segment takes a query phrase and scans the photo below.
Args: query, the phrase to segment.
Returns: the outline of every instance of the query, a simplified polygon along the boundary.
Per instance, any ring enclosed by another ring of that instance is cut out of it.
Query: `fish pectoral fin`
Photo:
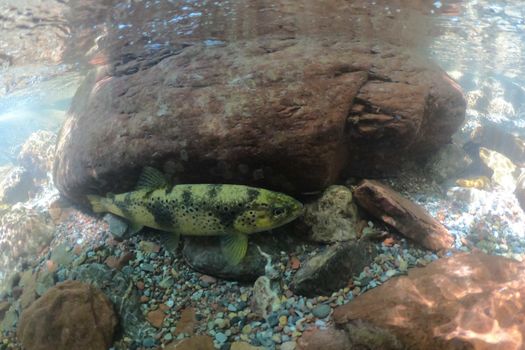
[[[127,233],[130,234],[134,234],[140,231],[144,227],[143,225],[131,222],[130,222],[128,226]]]
[[[240,263],[246,254],[248,246],[248,239],[247,235],[243,234],[229,234],[221,237],[221,245],[222,251],[228,263],[232,265],[236,265]]]
[[[148,166],[143,168],[142,172],[136,185],[136,190],[147,189],[153,189],[165,187],[169,185],[167,180],[163,173],[156,169]]]
[[[180,235],[179,233],[171,232],[167,232],[161,236],[161,241],[166,250],[170,252],[175,253],[178,247],[180,240]]]

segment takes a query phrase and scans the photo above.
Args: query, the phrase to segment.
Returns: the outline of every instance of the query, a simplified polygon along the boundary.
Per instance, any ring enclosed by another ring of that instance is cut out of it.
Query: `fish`
[[[117,194],[108,193],[105,197],[97,195],[86,195],[94,213],[108,212],[131,221],[131,231],[138,232],[143,226],[173,233],[172,246],[174,239],[177,243],[180,236],[220,236],[222,252],[228,263],[235,266],[243,260],[248,248],[248,235],[273,229],[289,223],[301,215],[303,211],[303,204],[289,195],[260,188],[234,184],[170,184],[161,172],[151,167],[144,167],[134,191]]]

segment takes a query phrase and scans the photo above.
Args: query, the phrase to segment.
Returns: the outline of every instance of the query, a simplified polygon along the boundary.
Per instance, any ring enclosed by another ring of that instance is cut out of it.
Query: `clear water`
[[[166,0],[162,1],[72,0],[0,0],[0,175],[5,176],[1,169],[15,164],[22,146],[33,132],[43,130],[58,133],[66,117],[76,91],[89,72],[112,66],[117,73],[136,68],[127,66],[128,61],[144,56],[164,59],[195,43],[202,43],[208,47],[223,46],[231,42],[258,38],[267,35],[314,38],[329,35],[342,35],[351,40],[358,38],[408,47],[431,59],[460,85],[468,102],[465,122],[453,137],[460,146],[468,142],[472,131],[481,126],[497,129],[525,139],[525,2],[512,0],[449,0],[437,1],[411,0],[299,1],[293,0],[267,1],[218,1]],[[525,216],[511,191],[500,190],[465,189],[454,185],[455,177],[439,185],[427,178],[419,191],[419,179],[412,178],[407,181],[393,180],[393,186],[438,218],[455,236],[457,249],[469,251],[463,244],[464,239],[473,241],[476,247],[490,253],[522,260],[525,255]],[[79,225],[88,229],[62,228],[60,240],[78,245],[98,239],[100,233],[89,215],[78,214]],[[38,192],[32,199],[13,206],[25,207],[37,213],[45,213],[50,203],[59,197],[52,183],[40,180]],[[419,266],[415,261],[438,259],[431,253],[384,247],[385,251],[394,251],[410,263],[410,267]],[[4,278],[11,274],[0,259],[0,292],[9,286]],[[4,226],[0,227],[0,248],[13,228]],[[56,239],[49,243],[53,249],[60,249]],[[193,278],[188,269],[183,275]],[[0,202],[0,220],[4,213]],[[373,21],[369,20],[369,13],[374,13]],[[519,170],[523,164],[515,162]],[[361,276],[367,277],[368,269]]]

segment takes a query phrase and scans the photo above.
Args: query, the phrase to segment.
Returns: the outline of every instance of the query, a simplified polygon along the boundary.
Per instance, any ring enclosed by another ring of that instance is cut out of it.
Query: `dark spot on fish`
[[[120,209],[125,217],[130,218],[132,217],[132,213],[131,209],[133,208],[134,204],[133,200],[131,196],[131,193],[127,193],[121,201],[115,201],[115,205]]]
[[[215,199],[217,196],[220,189],[220,185],[212,184],[210,185],[208,185],[208,195],[209,199]]]
[[[185,189],[182,194],[182,196],[183,204],[188,207],[192,205],[192,194],[190,190],[189,189]]]
[[[259,195],[259,191],[251,188],[247,190],[247,194],[248,198],[247,197],[247,202],[251,202],[255,200]]]
[[[161,227],[172,228],[174,225],[174,219],[169,208],[160,201],[156,200],[157,201],[150,202],[147,207],[149,212],[153,215],[155,222]]]

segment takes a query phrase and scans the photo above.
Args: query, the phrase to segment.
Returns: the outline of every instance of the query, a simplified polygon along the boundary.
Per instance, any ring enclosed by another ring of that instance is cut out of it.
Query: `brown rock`
[[[305,17],[305,8],[321,10],[318,2],[310,0],[306,6],[280,0],[271,10],[270,26],[264,25],[267,30],[255,30],[259,37],[235,35],[236,40],[226,40],[213,47],[199,40],[174,49],[162,56],[138,52],[126,58],[126,65],[120,59],[89,75],[78,90],[58,140],[54,175],[55,183],[63,194],[78,201],[85,201],[84,195],[98,188],[101,193],[127,191],[134,185],[142,168],[151,165],[177,175],[177,182],[243,183],[295,192],[319,190],[334,182],[343,172],[363,176],[394,171],[403,157],[423,157],[449,141],[452,134],[463,121],[465,102],[457,86],[441,69],[409,50],[386,44],[369,43],[355,35],[338,35],[331,20],[324,27],[319,25],[314,39],[310,36],[291,35],[287,29],[274,36],[270,28],[290,28],[290,23],[275,23],[275,18],[288,18],[291,24],[298,21],[289,14],[301,13],[301,22],[310,22]],[[351,24],[361,22],[366,13],[355,17],[355,8],[344,1],[331,1],[327,18],[346,17],[344,26],[339,23],[336,30],[352,31]],[[199,11],[212,13],[213,4],[200,7]],[[309,13],[315,23],[321,17],[313,11]]]
[[[166,316],[164,312],[162,310],[158,309],[153,311],[148,312],[148,313],[146,317],[150,324],[157,328],[161,328],[165,317]]]
[[[363,320],[377,327],[382,327],[396,336],[407,349],[494,349],[517,350],[523,347],[522,341],[525,337],[525,265],[510,259],[478,253],[458,255],[433,262],[426,267],[409,270],[408,276],[394,278],[379,287],[365,293],[349,303],[336,309],[333,316],[337,326],[342,327],[356,320]]]
[[[75,349],[96,350],[106,350],[112,345],[114,331],[118,321],[111,303],[104,294],[92,286],[76,281],[67,281],[52,288],[22,313],[17,333],[18,337],[21,341],[24,348],[30,350],[46,350],[50,349],[63,350]]]
[[[322,330],[318,329],[312,329],[303,333],[301,337],[298,340],[296,350],[323,350],[327,349],[334,350],[346,350],[351,348],[351,345],[345,332],[333,329]]]
[[[193,307],[189,307],[182,310],[180,320],[177,322],[175,334],[176,336],[182,333],[187,333],[185,334],[193,335],[196,322],[196,316],[195,311]]]
[[[215,349],[212,338],[206,335],[200,335],[189,338],[185,339],[178,343],[174,344],[169,344],[164,350],[213,350]]]
[[[361,206],[377,218],[392,226],[402,234],[420,244],[424,247],[431,250],[438,250],[450,248],[454,241],[453,237],[443,225],[433,218],[420,206],[405,198],[389,187],[376,181],[370,180],[363,180],[354,191],[354,195],[359,205]]]

